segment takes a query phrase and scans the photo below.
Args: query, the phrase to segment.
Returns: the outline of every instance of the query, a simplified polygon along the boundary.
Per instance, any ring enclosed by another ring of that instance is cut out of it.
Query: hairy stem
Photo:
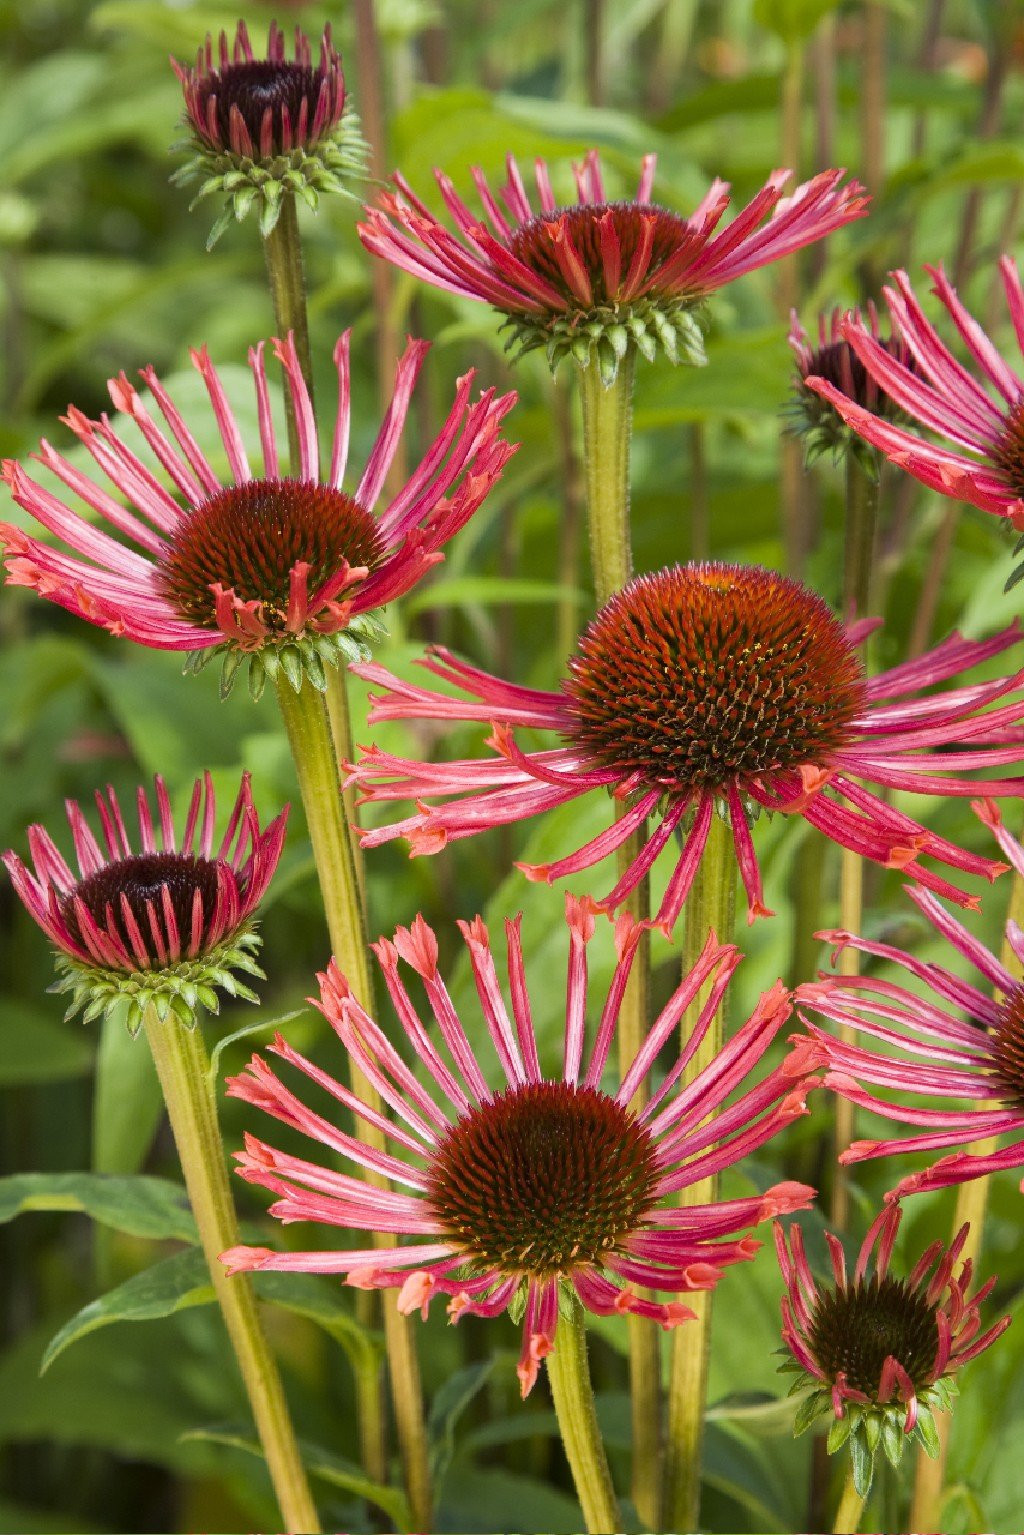
[[[322,894],[333,953],[357,1000],[372,1014],[373,999],[364,917],[350,836],[344,817],[337,762],[323,699],[306,678],[297,694],[283,678],[278,687],[278,698],[296,768]],[[431,1527],[432,1495],[419,1368],[410,1322],[391,1301],[382,1307],[395,1416],[414,1528],[425,1531]],[[354,1063],[351,1069],[352,1090],[364,1102],[379,1110],[380,1098]],[[381,1133],[357,1119],[357,1132],[368,1144],[383,1149]],[[394,1246],[394,1237],[377,1233],[373,1242],[380,1247]]]
[[[573,1294],[570,1315],[559,1317],[556,1345],[547,1360],[548,1377],[563,1446],[570,1466],[589,1535],[609,1535],[622,1527],[600,1429],[597,1421],[587,1359],[587,1350],[582,1307]]]
[[[278,336],[283,340],[293,332],[300,367],[312,402],[313,386],[304,273],[295,194],[287,191],[282,198],[279,216],[274,228],[264,239],[264,252]],[[299,461],[297,424],[289,390],[284,395],[290,455],[293,472]]]
[[[583,410],[584,442],[584,470],[592,565],[597,603],[600,608],[632,577],[629,475],[635,352],[631,347],[621,362],[615,383],[605,388],[596,361],[578,369]]]
[[[172,1015],[161,1021],[150,1006],[144,1022],[211,1279],[249,1399],[260,1441],[287,1531],[318,1533],[320,1526],[299,1453],[279,1373],[260,1323],[251,1282],[245,1274],[228,1277],[218,1255],[241,1241],[226,1167],[208,1061],[199,1025],[188,1030]]]
[[[853,1468],[851,1460],[843,1490],[833,1525],[833,1535],[856,1535],[867,1498],[857,1491],[854,1483]]]
[[[674,1330],[672,1341],[672,1362],[669,1388],[663,1528],[674,1530],[697,1529],[700,1497],[700,1470],[711,1324],[711,1292],[697,1291],[687,1297],[687,1304],[697,1313],[696,1319]],[[684,974],[692,969],[706,942],[712,929],[721,941],[730,941],[734,929],[736,869],[730,829],[718,814],[713,815],[707,844],[686,906],[683,963]],[[689,1085],[722,1049],[725,1019],[722,1007],[684,1075],[683,1085]],[[685,1188],[680,1203],[690,1206],[714,1200],[717,1179],[710,1177]],[[710,981],[697,995],[682,1020],[682,1041],[687,1042],[712,986]]]

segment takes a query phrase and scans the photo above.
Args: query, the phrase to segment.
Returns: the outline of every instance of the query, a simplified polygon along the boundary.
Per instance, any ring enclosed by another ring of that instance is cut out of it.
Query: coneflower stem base
[[[298,694],[283,677],[278,684],[279,703],[294,761],[318,874],[333,954],[355,997],[369,1014],[374,1011],[364,914],[349,831],[345,820],[337,760],[323,697],[304,679]],[[385,1337],[396,1423],[403,1459],[413,1527],[423,1532],[432,1524],[432,1493],[419,1367],[410,1322],[393,1304],[383,1307]],[[351,1071],[352,1091],[368,1106],[380,1110],[380,1097],[354,1064]],[[381,1132],[359,1120],[356,1133],[377,1150],[385,1146]],[[393,1246],[396,1239],[380,1233],[374,1245]],[[376,1405],[366,1401],[367,1413]],[[379,1181],[367,1174],[369,1183]]]
[[[144,1028],[152,1051],[191,1204],[216,1295],[247,1392],[262,1448],[287,1531],[318,1533],[320,1526],[300,1457],[279,1373],[261,1326],[251,1283],[246,1275],[228,1276],[218,1256],[241,1240],[226,1167],[208,1061],[199,1025],[189,1030],[171,1015],[161,1022],[151,1007],[144,1017]]]
[[[671,1373],[669,1386],[662,1529],[692,1530],[697,1528],[700,1498],[700,1471],[711,1326],[711,1291],[695,1291],[685,1299],[697,1318],[683,1324],[673,1332]],[[716,811],[712,819],[707,844],[686,906],[683,965],[684,974],[693,968],[712,929],[721,942],[731,941],[735,923],[735,894],[736,872],[731,830]],[[688,1086],[722,1049],[725,1020],[721,1008],[684,1076]],[[680,1201],[687,1206],[714,1200],[716,1179],[703,1179],[684,1190]],[[684,1016],[681,1033],[685,1045],[706,1000],[709,987],[700,991]]]
[[[833,1525],[833,1535],[856,1535],[864,1509],[866,1497],[858,1492],[854,1484],[853,1470],[851,1461]],[[911,1524],[911,1528],[925,1528]]]
[[[619,364],[616,380],[606,388],[596,361],[577,369],[581,391],[584,437],[584,472],[593,574],[597,601],[599,608],[630,579],[632,572],[629,473],[635,355],[631,347]]]
[[[300,367],[312,402],[313,394],[311,355],[308,326],[305,282],[295,194],[285,191],[281,201],[279,217],[272,231],[264,237],[264,251],[277,333],[280,339],[285,340],[289,332],[293,333]],[[291,464],[294,472],[299,462],[298,434],[290,392],[286,390],[284,397]]]
[[[574,1295],[570,1301],[570,1316],[560,1315],[554,1351],[547,1358],[548,1377],[563,1446],[570,1466],[589,1535],[608,1535],[622,1527],[601,1434],[597,1421],[589,1370],[582,1307]]]

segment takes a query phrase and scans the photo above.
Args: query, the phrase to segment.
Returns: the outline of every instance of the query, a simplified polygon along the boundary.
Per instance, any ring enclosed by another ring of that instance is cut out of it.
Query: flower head
[[[913,1129],[909,1136],[855,1141],[839,1160],[849,1163],[875,1157],[969,1145],[989,1137],[1014,1136],[1012,1143],[985,1154],[953,1154],[939,1159],[930,1169],[904,1177],[890,1197],[956,1184],[998,1170],[1024,1168],[1024,985],[976,938],[927,892],[911,889],[908,893],[939,934],[973,965],[995,996],[934,961],[922,962],[903,950],[840,931],[819,934],[839,949],[849,947],[897,966],[932,994],[923,996],[892,980],[876,975],[825,978],[798,988],[797,999],[819,1015],[884,1043],[885,1055],[809,1026],[829,1071],[826,1084],[852,1102]],[[1024,876],[1024,850],[1002,825],[997,807],[988,802],[975,805],[1019,875]],[[1006,939],[1018,962],[1024,965],[1024,932],[1012,919],[1006,926]],[[896,1101],[867,1091],[864,1082],[901,1095]]]
[[[801,1433],[822,1416],[830,1418],[829,1453],[849,1442],[857,1491],[865,1497],[870,1488],[878,1444],[897,1467],[906,1443],[915,1437],[931,1456],[939,1452],[933,1411],[949,1411],[957,1391],[955,1372],[993,1343],[1011,1323],[1005,1316],[980,1337],[980,1305],[997,1283],[994,1277],[970,1296],[973,1263],[969,1258],[955,1271],[970,1228],[965,1223],[947,1251],[939,1241],[929,1246],[906,1279],[897,1279],[889,1270],[902,1213],[899,1204],[891,1204],[873,1221],[861,1248],[852,1279],[848,1278],[842,1246],[837,1236],[826,1233],[832,1265],[832,1284],[816,1284],[807,1262],[800,1227],[792,1224],[786,1237],[780,1222],[775,1224],[776,1251],[787,1290],[781,1301],[784,1341],[792,1357],[781,1367],[801,1372],[791,1392],[812,1388],[798,1410],[794,1432]]]
[[[866,411],[891,421],[906,422],[907,416],[883,390],[841,331],[847,314],[835,307],[828,316],[819,314],[817,347],[811,344],[795,310],[791,312],[789,342],[798,365],[793,394],[787,409],[791,430],[803,437],[807,464],[829,450],[835,460],[852,451],[869,473],[877,475],[877,454],[816,389],[807,387],[808,377],[822,378]],[[890,338],[881,338],[877,312],[873,301],[867,305],[869,332],[878,345],[910,371],[915,371],[913,356],[894,324]],[[855,323],[863,324],[859,309],[851,314]]]
[[[28,828],[31,871],[12,850],[2,856],[19,898],[56,948],[60,979],[55,990],[71,993],[68,1018],[82,1009],[87,1022],[127,1001],[129,1031],[136,1033],[150,1005],[161,1019],[172,1013],[188,1026],[194,1025],[197,1005],[218,1012],[217,988],[254,1003],[258,997],[234,975],[235,970],[263,978],[253,956],[260,943],[252,919],[277,866],[284,840],[287,811],[261,830],[245,774],[223,840],[214,850],[215,797],[208,773],[194,787],[179,848],[165,782],[156,777],[156,821],[143,788],[137,791],[138,851],[133,851],[114,789],[95,795],[101,823],[101,841],[93,835],[77,802],[68,802],[67,811],[79,872],[77,878],[41,824]]]
[[[370,719],[418,718],[491,721],[492,760],[420,764],[369,748],[350,774],[369,800],[413,799],[419,808],[412,817],[364,832],[367,847],[407,835],[414,854],[435,852],[449,840],[521,819],[595,791],[608,791],[627,808],[611,829],[551,865],[521,866],[529,876],[550,881],[595,865],[653,816],[658,823],[646,846],[602,904],[610,911],[619,906],[679,830],[682,846],[657,919],[671,929],[690,889],[715,812],[729,819],[751,920],[767,913],[749,822],[761,810],[799,814],[836,842],[966,904],[976,904],[920,861],[925,855],[961,871],[994,876],[1003,866],[968,853],[935,834],[858,783],[943,795],[1024,793],[1024,778],[970,783],[961,770],[1018,763],[1024,711],[1024,673],[925,697],[914,696],[1017,642],[1016,625],[984,643],[953,637],[921,659],[868,679],[853,649],[858,632],[845,629],[816,595],[798,583],[760,568],[697,563],[640,576],[611,598],[585,631],[557,694],[516,687],[435,650],[424,667],[460,690],[461,698],[417,688],[372,664],[356,670],[388,691],[375,699]],[[555,733],[560,744],[542,751],[523,751],[513,735],[517,726]]]
[[[539,211],[532,205],[515,158],[507,157],[507,180],[499,195],[503,210],[479,168],[472,172],[485,217],[475,216],[459,198],[449,178],[437,169],[434,173],[457,232],[448,230],[396,174],[397,192],[383,193],[359,231],[368,250],[442,289],[489,303],[506,317],[510,345],[522,353],[543,345],[552,368],[570,353],[582,367],[596,360],[606,385],[614,380],[621,358],[633,347],[652,360],[660,348],[673,361],[704,362],[702,335],[694,311],[716,288],[825,236],[866,211],[867,200],[856,181],[840,188],[842,172],[828,171],[781,197],[790,172],[778,170],[724,231],[714,233],[729,203],[729,185],[716,180],[688,219],[651,202],[656,156],[645,156],[633,201],[608,200],[596,150],[575,168],[578,202],[565,207],[557,204],[544,160],[534,166]]]
[[[194,203],[218,192],[226,197],[226,206],[211,231],[207,246],[212,246],[234,220],[241,220],[255,206],[264,237],[274,229],[286,194],[299,194],[315,212],[320,191],[346,192],[345,181],[362,172],[366,153],[354,114],[348,106],[341,60],[332,43],[330,25],[324,27],[317,64],[308,38],[296,26],[293,61],[287,59],[284,35],[275,20],[270,26],[266,57],[255,58],[245,22],[239,21],[233,43],[221,31],[216,63],[209,33],[192,68],[170,60],[183,91],[191,157],[171,178],[179,182],[201,181]]]
[[[322,689],[325,665],[370,654],[365,643],[380,630],[373,612],[411,588],[442,556],[441,547],[477,510],[513,450],[499,435],[499,425],[516,398],[489,390],[470,404],[471,373],[460,378],[448,419],[407,482],[380,512],[374,510],[390,468],[428,344],[410,340],[398,366],[393,399],[359,483],[351,494],[342,490],[347,461],[350,418],[349,333],[335,347],[339,394],[330,471],[321,477],[317,427],[292,337],[271,343],[284,372],[298,425],[301,464],[294,479],[281,474],[261,342],[249,355],[257,400],[263,472],[254,474],[223,387],[204,347],[191,358],[207,389],[231,474],[220,479],[152,368],[141,372],[167,429],[160,429],[141,393],[122,374],[109,384],[113,403],[133,423],[165,472],[170,488],[145,466],[104,416],[97,423],[72,407],[64,419],[128,507],[42,440],[38,460],[124,538],[112,537],[35,480],[15,460],[4,461],[3,475],[17,503],[72,549],[72,556],[10,524],[0,524],[9,582],[24,585],[86,619],[146,646],[193,651],[193,668],[222,655],[224,691],[245,659],[254,696],[281,671],[297,690],[304,675]]]
[[[360,1006],[334,964],[321,978],[321,1008],[359,1069],[394,1112],[385,1121],[278,1036],[271,1051],[388,1137],[391,1148],[376,1152],[304,1104],[258,1055],[227,1088],[350,1161],[387,1177],[402,1192],[384,1191],[348,1174],[280,1152],[250,1135],[239,1158],[242,1176],[278,1194],[272,1213],[287,1222],[305,1220],[410,1238],[399,1247],[276,1253],[264,1248],[236,1247],[222,1256],[230,1269],[274,1269],[346,1274],[351,1285],[400,1288],[399,1309],[426,1313],[433,1295],[445,1295],[453,1322],[466,1312],[493,1317],[507,1309],[525,1324],[519,1374],[524,1395],[533,1387],[541,1360],[555,1348],[560,1289],[571,1287],[585,1307],[600,1315],[636,1313],[670,1328],[694,1315],[676,1296],[715,1285],[726,1267],[752,1257],[760,1244],[742,1231],[775,1214],[806,1207],[814,1190],[786,1182],[754,1197],[679,1207],[677,1192],[737,1161],[803,1112],[811,1079],[796,1051],[753,1088],[736,1093],[790,1013],[788,995],[780,985],[769,991],[712,1064],[680,1090],[683,1072],[705,1036],[738,961],[737,950],[710,937],[697,963],[661,1013],[621,1082],[613,1090],[602,1087],[622,999],[642,928],[624,917],[616,929],[618,961],[588,1063],[584,1047],[588,945],[595,927],[593,902],[568,897],[570,951],[562,1069],[551,1079],[541,1069],[524,971],[518,920],[506,922],[511,1018],[503,1000],[486,927],[480,918],[459,925],[468,948],[486,1027],[505,1083],[498,1091],[490,1086],[438,971],[436,936],[420,917],[374,948],[420,1077]],[[710,992],[683,1054],[638,1113],[629,1107],[701,986]],[[400,961],[421,979],[434,1021],[425,1027],[405,987]],[[637,1287],[669,1293],[665,1302],[643,1298]]]
[[[942,269],[927,267],[938,296],[981,374],[982,383],[956,359],[924,315],[905,271],[897,271],[885,291],[891,314],[913,359],[912,365],[893,353],[854,316],[846,317],[842,333],[870,375],[900,409],[952,445],[934,444],[849,397],[826,377],[807,377],[805,386],[825,399],[855,431],[893,462],[939,493],[963,500],[1010,521],[1024,531],[1024,379],[1014,373],[961,302]],[[1003,256],[1000,269],[1018,343],[1024,349],[1024,292],[1014,260]]]

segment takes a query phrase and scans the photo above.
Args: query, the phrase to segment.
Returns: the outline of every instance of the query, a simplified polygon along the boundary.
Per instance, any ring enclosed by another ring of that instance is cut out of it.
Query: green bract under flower
[[[11,851],[3,856],[17,893],[55,947],[58,978],[51,990],[70,995],[67,1018],[82,1012],[85,1023],[126,1007],[126,1025],[134,1036],[151,1009],[161,1021],[171,1017],[192,1028],[199,1007],[219,1011],[218,991],[255,1003],[259,998],[237,975],[264,978],[254,956],[260,945],[253,918],[278,862],[285,834],[286,812],[261,830],[245,775],[223,841],[215,852],[213,838],[215,803],[210,774],[194,786],[180,849],[165,784],[157,777],[155,817],[141,788],[137,794],[140,852],[132,851],[115,791],[97,795],[103,838],[98,842],[74,801],[67,808],[80,875],[75,875],[41,825],[29,829],[33,872]]]
[[[309,39],[296,27],[294,60],[286,59],[284,37],[276,22],[271,24],[266,59],[255,59],[245,23],[240,21],[230,50],[227,35],[221,32],[217,64],[209,34],[192,69],[171,61],[183,88],[191,158],[171,178],[175,183],[201,182],[193,204],[219,193],[227,202],[206,242],[211,247],[231,223],[256,210],[264,237],[275,229],[285,194],[298,194],[315,212],[321,192],[349,193],[346,183],[364,172],[367,151],[355,115],[348,105],[340,57],[332,45],[329,25],[322,34],[319,64],[314,64]]]

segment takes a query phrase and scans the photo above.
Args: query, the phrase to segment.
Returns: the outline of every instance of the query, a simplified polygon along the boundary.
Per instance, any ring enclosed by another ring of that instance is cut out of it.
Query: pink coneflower
[[[961,871],[993,877],[1003,867],[940,838],[857,782],[946,796],[979,791],[959,771],[1019,762],[1024,718],[1023,673],[924,698],[917,694],[1014,645],[1020,634],[1016,624],[984,643],[951,638],[920,659],[867,679],[853,649],[853,638],[817,596],[798,583],[760,568],[697,563],[638,577],[612,598],[585,631],[558,693],[516,687],[435,649],[425,668],[460,690],[462,698],[416,688],[373,664],[355,670],[388,691],[375,700],[371,720],[414,718],[490,721],[495,759],[431,764],[405,761],[371,747],[350,774],[369,800],[413,799],[416,815],[363,833],[367,847],[406,835],[415,854],[435,852],[448,841],[557,807],[591,791],[607,791],[627,809],[620,819],[593,841],[549,865],[521,866],[530,877],[551,880],[578,873],[612,852],[651,817],[658,823],[650,840],[602,905],[614,911],[677,833],[683,844],[656,920],[671,929],[690,889],[715,812],[728,817],[751,919],[767,914],[749,822],[761,809],[801,815],[834,841],[962,902],[977,904],[919,862],[924,854]],[[548,751],[526,752],[515,741],[514,726],[556,733],[562,742]],[[985,794],[1024,794],[1024,778],[986,782]]]
[[[343,1274],[357,1287],[400,1287],[399,1309],[425,1313],[434,1294],[446,1295],[451,1319],[524,1308],[524,1338],[518,1373],[525,1396],[555,1343],[560,1288],[570,1285],[585,1307],[599,1315],[636,1313],[669,1328],[694,1316],[682,1302],[643,1299],[637,1287],[677,1294],[714,1287],[727,1266],[752,1257],[760,1244],[742,1231],[775,1214],[807,1207],[815,1191],[799,1183],[784,1182],[757,1196],[680,1208],[678,1192],[738,1161],[803,1112],[811,1085],[798,1049],[756,1086],[734,1096],[790,1013],[788,992],[776,984],[716,1058],[689,1086],[679,1088],[683,1073],[704,1038],[739,958],[710,934],[702,956],[662,1011],[616,1091],[602,1089],[619,1009],[642,929],[625,916],[616,929],[618,961],[589,1059],[584,1050],[588,944],[595,930],[593,902],[566,898],[570,942],[563,1066],[552,1080],[541,1071],[517,920],[506,922],[511,1019],[502,996],[483,919],[459,924],[469,952],[484,1020],[505,1082],[500,1092],[489,1086],[437,969],[437,939],[421,917],[374,948],[420,1077],[359,1005],[334,963],[321,980],[321,1008],[355,1063],[394,1112],[384,1120],[278,1036],[271,1050],[389,1139],[394,1150],[374,1151],[296,1098],[259,1055],[227,1088],[349,1161],[391,1180],[402,1192],[388,1192],[327,1166],[282,1153],[249,1135],[239,1159],[243,1176],[280,1196],[271,1212],[286,1222],[304,1220],[415,1239],[393,1248],[276,1253],[264,1248],[238,1247],[222,1255],[230,1270],[265,1269]],[[704,983],[711,991],[684,1051],[638,1114],[628,1107]],[[400,959],[421,979],[434,1018],[425,1027],[400,976]]]
[[[429,343],[410,340],[398,366],[393,399],[354,494],[343,491],[350,425],[349,335],[345,332],[334,349],[339,391],[332,456],[326,477],[320,474],[318,433],[292,337],[271,344],[283,367],[298,426],[301,459],[297,478],[281,475],[261,343],[248,354],[257,397],[263,473],[253,475],[237,422],[205,348],[190,355],[207,389],[231,474],[226,483],[216,473],[152,368],[141,373],[168,428],[158,427],[145,401],[123,373],[109,385],[115,407],[132,419],[165,472],[170,490],[113,430],[106,416],[95,423],[72,406],[64,420],[129,507],[76,468],[44,439],[37,458],[73,493],[123,536],[115,539],[34,480],[15,460],[4,461],[3,474],[17,503],[72,549],[73,556],[8,524],[0,524],[10,583],[31,587],[79,616],[146,646],[191,651],[200,665],[216,650],[224,651],[226,685],[247,655],[254,693],[281,670],[297,690],[304,674],[322,689],[324,664],[368,654],[364,641],[375,629],[372,612],[410,589],[441,556],[441,547],[477,510],[513,450],[497,433],[516,396],[487,391],[470,405],[471,373],[461,377],[447,421],[407,481],[382,510],[375,513]]]
[[[808,464],[828,450],[835,459],[852,450],[872,474],[878,473],[874,454],[861,436],[853,430],[816,388],[807,388],[807,378],[824,379],[850,400],[873,415],[902,422],[909,419],[873,377],[842,332],[847,317],[862,325],[860,310],[850,313],[837,307],[828,314],[819,314],[817,345],[812,344],[795,310],[791,311],[791,325],[788,339],[797,363],[797,376],[787,410],[791,430],[802,437]],[[891,337],[882,339],[876,306],[870,301],[867,306],[869,332],[878,346],[913,372],[913,355],[894,325]]]
[[[1024,988],[983,944],[926,892],[909,889],[908,893],[941,936],[969,961],[996,993],[995,997],[934,962],[923,963],[902,950],[839,931],[819,934],[823,939],[893,963],[930,989],[933,998],[919,996],[897,983],[874,976],[830,978],[798,988],[798,1000],[822,1016],[884,1042],[894,1053],[879,1055],[809,1025],[829,1070],[827,1084],[842,1096],[891,1120],[917,1128],[909,1137],[856,1141],[839,1157],[842,1162],[962,1145],[1006,1134],[1018,1137],[1010,1144],[987,1155],[953,1154],[900,1181],[892,1196],[959,1183],[990,1172],[1024,1167]],[[976,804],[1018,874],[1024,876],[1024,851],[1005,829],[994,804]],[[1014,921],[1007,922],[1006,937],[1016,958],[1024,963],[1024,934]],[[914,1101],[892,1101],[864,1090],[863,1081],[890,1092],[914,1094]],[[934,1107],[923,1107],[920,1095],[940,1102]]]
[[[445,227],[396,173],[397,193],[384,192],[358,231],[368,250],[441,289],[489,303],[506,317],[511,345],[523,352],[544,345],[552,368],[569,353],[584,367],[595,357],[606,383],[613,381],[620,359],[633,347],[652,360],[660,347],[673,360],[704,361],[702,335],[692,311],[715,290],[830,233],[865,213],[868,200],[857,182],[840,187],[843,171],[828,171],[797,187],[787,199],[781,194],[791,172],[779,169],[725,230],[714,233],[729,203],[729,186],[717,179],[688,218],[652,203],[655,155],[645,155],[634,200],[608,201],[596,150],[575,168],[578,201],[565,207],[556,201],[544,160],[534,162],[538,210],[532,205],[515,159],[507,156],[507,181],[496,199],[478,167],[472,172],[485,217],[471,213],[441,170],[434,173],[456,232]]]
[[[807,378],[807,387],[818,392],[866,440],[930,488],[1010,520],[1015,527],[1024,530],[1024,380],[1013,372],[959,299],[942,268],[925,267],[935,284],[932,290],[943,303],[985,383],[993,387],[999,399],[955,358],[923,313],[904,270],[894,273],[894,286],[884,289],[892,315],[916,364],[908,367],[873,337],[863,323],[849,318],[843,328],[845,337],[876,382],[901,409],[953,446],[936,445],[856,404],[826,378]],[[1019,347],[1024,347],[1024,294],[1014,260],[1003,256],[999,265]]]
[[[813,1388],[799,1409],[793,1431],[801,1433],[823,1415],[833,1420],[828,1450],[850,1443],[856,1489],[864,1497],[870,1489],[875,1450],[880,1443],[892,1465],[899,1466],[905,1444],[914,1438],[933,1456],[939,1452],[933,1412],[951,1410],[957,1371],[991,1345],[1011,1323],[1005,1316],[980,1337],[980,1306],[997,1282],[994,1277],[970,1296],[973,1263],[969,1258],[954,1272],[970,1228],[965,1224],[946,1251],[938,1240],[929,1246],[906,1279],[896,1279],[889,1268],[902,1214],[899,1204],[890,1204],[873,1222],[862,1245],[852,1279],[848,1279],[842,1245],[837,1237],[826,1232],[832,1266],[832,1284],[816,1285],[808,1265],[799,1226],[790,1226],[787,1241],[780,1222],[775,1225],[776,1250],[787,1291],[781,1301],[784,1341],[793,1358],[782,1367],[801,1372],[791,1391]]]
[[[217,988],[255,1003],[259,998],[232,973],[237,970],[263,977],[252,955],[260,942],[251,922],[277,866],[284,840],[287,811],[261,829],[245,773],[220,846],[214,851],[215,797],[209,773],[194,786],[179,847],[167,789],[157,776],[155,818],[143,788],[137,789],[138,851],[133,851],[114,789],[96,795],[102,838],[98,842],[77,803],[69,800],[67,811],[79,873],[76,877],[45,829],[36,823],[28,831],[32,872],[12,850],[2,856],[19,898],[55,947],[61,979],[56,989],[72,993],[68,1017],[83,1008],[86,1021],[127,1000],[129,1027],[135,1033],[151,1003],[161,1019],[172,1013],[191,1027],[199,1003],[215,1013],[218,1009]]]
[[[171,179],[202,182],[194,204],[217,192],[227,195],[227,205],[208,240],[211,246],[230,223],[257,207],[263,234],[269,234],[278,220],[284,196],[297,193],[315,210],[321,191],[345,191],[345,181],[362,170],[366,151],[347,101],[341,58],[333,45],[329,24],[323,30],[317,62],[307,35],[295,27],[293,60],[287,58],[285,38],[276,21],[271,22],[265,58],[255,56],[244,20],[239,22],[232,42],[222,30],[216,54],[209,33],[192,68],[170,60],[182,86],[192,157]]]

